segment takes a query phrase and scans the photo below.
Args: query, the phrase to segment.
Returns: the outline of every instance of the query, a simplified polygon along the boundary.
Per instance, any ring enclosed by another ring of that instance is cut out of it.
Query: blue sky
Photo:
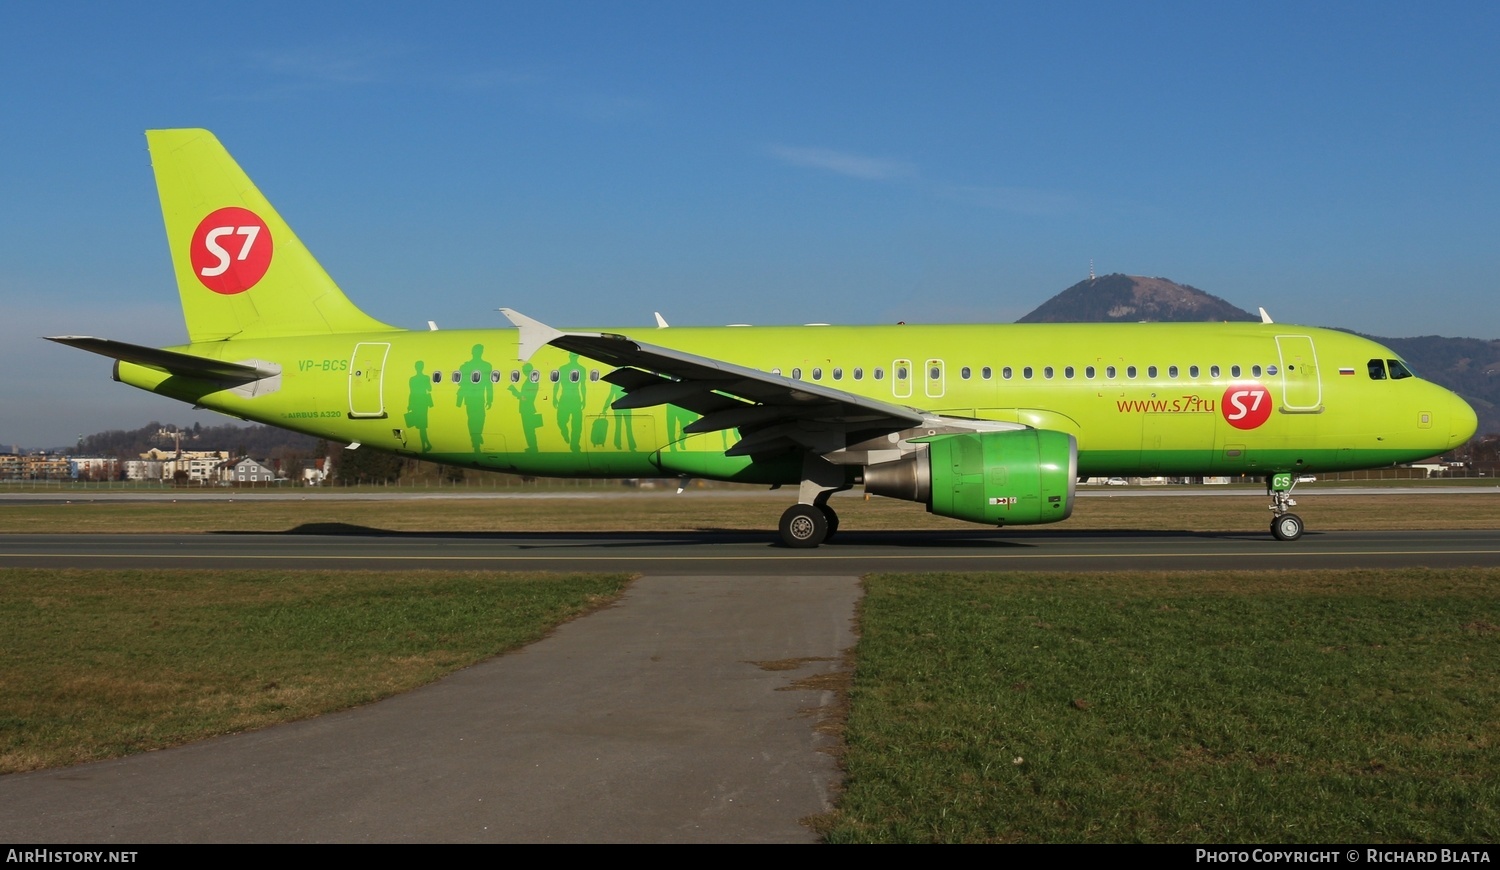
[[[55,446],[100,429],[196,419],[183,406],[108,382],[108,362],[37,340],[41,334],[80,333],[162,345],[184,339],[142,130],[200,125],[214,131],[347,292],[373,316],[399,325],[499,326],[501,304],[557,324],[647,325],[657,309],[675,324],[1011,321],[1095,270],[1169,277],[1288,322],[1343,326],[1374,334],[1500,337],[1500,314],[1491,283],[1499,236],[1500,6],[1492,3],[526,3],[397,5],[258,2],[254,4],[1,3],[0,294],[0,361],[12,375],[0,389],[0,445]]]

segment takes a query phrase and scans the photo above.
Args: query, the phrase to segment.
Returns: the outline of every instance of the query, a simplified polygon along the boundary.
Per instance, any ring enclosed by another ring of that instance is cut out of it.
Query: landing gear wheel
[[[815,548],[827,539],[829,532],[829,522],[823,511],[814,505],[798,504],[790,507],[782,514],[779,524],[779,530],[782,542],[787,546],[793,548]]]
[[[1271,532],[1276,539],[1283,541],[1295,541],[1301,537],[1304,529],[1303,521],[1295,514],[1287,513],[1274,518],[1271,525]]]
[[[827,523],[827,531],[824,538],[824,542],[831,540],[835,535],[839,528],[839,518],[836,512],[830,507],[826,505],[820,507]]]

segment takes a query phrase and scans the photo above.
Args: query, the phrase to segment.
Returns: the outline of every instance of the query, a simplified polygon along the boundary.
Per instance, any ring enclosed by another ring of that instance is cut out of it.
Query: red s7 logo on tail
[[[241,207],[227,207],[216,210],[202,220],[195,231],[190,244],[190,260],[195,276],[211,291],[226,295],[236,294],[250,289],[264,277],[272,258],[273,246],[271,235],[264,221],[255,213]]]
[[[1248,430],[1257,428],[1266,422],[1272,410],[1272,401],[1267,388],[1259,383],[1234,383],[1225,390],[1221,404],[1222,413],[1229,424],[1237,429]]]

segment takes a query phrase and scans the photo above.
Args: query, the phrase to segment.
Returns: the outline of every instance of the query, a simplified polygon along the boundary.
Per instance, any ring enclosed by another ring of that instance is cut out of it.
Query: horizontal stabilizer
[[[48,340],[112,358],[161,370],[177,376],[219,381],[248,382],[276,376],[280,371],[246,364],[228,362],[182,353],[87,336],[55,336]]]

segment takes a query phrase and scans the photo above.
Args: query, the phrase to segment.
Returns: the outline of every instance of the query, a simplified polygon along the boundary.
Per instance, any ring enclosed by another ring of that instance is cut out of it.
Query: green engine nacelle
[[[927,450],[893,462],[870,466],[864,471],[867,492],[926,503],[933,514],[974,522],[996,525],[1048,524],[1071,516],[1077,477],[1077,441],[1069,434],[1047,430],[1027,429],[945,435],[927,441]]]

